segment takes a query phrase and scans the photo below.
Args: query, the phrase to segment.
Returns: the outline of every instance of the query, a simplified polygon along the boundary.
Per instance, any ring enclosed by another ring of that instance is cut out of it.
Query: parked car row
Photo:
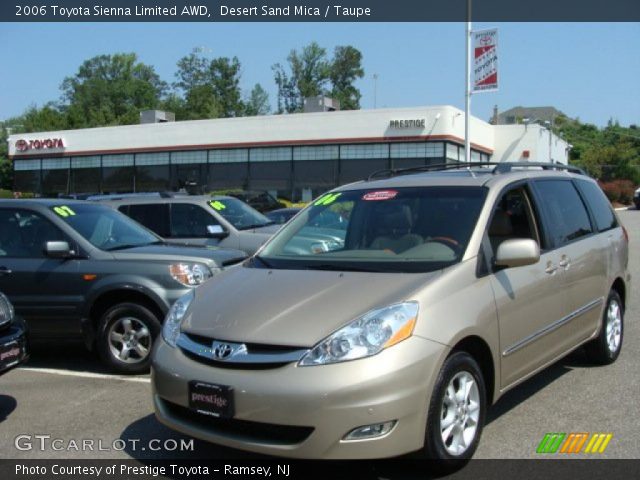
[[[233,249],[190,247],[173,245],[112,208],[93,202],[54,200],[1,200],[0,205],[0,290],[10,298],[18,314],[27,321],[33,339],[83,339],[87,347],[96,350],[104,362],[115,370],[126,373],[139,373],[148,370],[153,339],[160,333],[162,321],[174,301],[188,291],[227,267],[243,261],[248,255],[243,251]]]
[[[0,286],[38,337],[82,337],[116,370],[133,373],[145,371],[151,363],[153,402],[157,418],[170,428],[207,441],[264,454],[303,458],[341,459],[390,457],[413,452],[453,468],[471,457],[478,446],[488,409],[504,393],[580,346],[594,364],[610,364],[620,355],[624,333],[624,313],[631,289],[628,268],[628,235],[598,185],[580,170],[560,165],[517,165],[443,166],[442,171],[423,172],[434,167],[389,171],[384,179],[372,178],[327,192],[305,208],[271,212],[272,221],[233,197],[127,196],[99,198],[93,202],[8,200],[0,203]]]

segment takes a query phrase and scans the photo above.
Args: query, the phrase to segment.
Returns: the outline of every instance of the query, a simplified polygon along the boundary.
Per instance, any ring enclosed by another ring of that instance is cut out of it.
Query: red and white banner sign
[[[473,84],[472,91],[475,92],[498,90],[498,60],[497,47],[498,33],[497,29],[484,30],[472,32],[472,42],[474,55],[473,66]]]

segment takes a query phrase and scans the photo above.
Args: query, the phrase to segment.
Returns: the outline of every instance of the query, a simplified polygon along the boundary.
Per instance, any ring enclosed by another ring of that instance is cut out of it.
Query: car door
[[[492,268],[491,283],[494,294],[498,316],[501,359],[501,387],[506,388],[550,361],[558,352],[557,344],[559,340],[556,332],[548,331],[550,325],[567,314],[568,308],[565,296],[561,288],[563,272],[558,269],[559,253],[549,248],[529,186],[525,184],[519,184],[504,191],[495,206],[485,239],[485,249],[489,249],[488,258],[494,258],[500,244],[505,240],[519,238],[529,238],[535,240],[541,247],[540,261],[531,265],[500,269]]]
[[[8,296],[14,305],[17,313],[26,319],[34,336],[61,337],[74,336],[80,333],[80,308],[84,300],[83,292],[86,288],[79,272],[79,259],[49,259],[44,252],[44,246],[47,241],[68,241],[73,249],[73,243],[62,231],[43,215],[31,210],[11,208],[1,208],[0,216],[0,290]]]
[[[561,335],[562,350],[566,351],[591,336],[597,327],[606,298],[607,258],[608,242],[605,235],[598,235],[595,229],[583,199],[571,179],[546,179],[534,181],[536,193],[540,198],[544,198],[543,213],[555,227],[551,233],[551,239],[559,256],[558,268],[562,270],[562,289],[569,304],[569,311],[558,331]]]

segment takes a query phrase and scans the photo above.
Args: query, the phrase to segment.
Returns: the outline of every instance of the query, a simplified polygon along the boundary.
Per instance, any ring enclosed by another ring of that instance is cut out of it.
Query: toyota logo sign
[[[224,361],[229,359],[237,355],[247,355],[247,349],[245,344],[230,343],[214,341],[212,344],[212,354],[215,360]]]

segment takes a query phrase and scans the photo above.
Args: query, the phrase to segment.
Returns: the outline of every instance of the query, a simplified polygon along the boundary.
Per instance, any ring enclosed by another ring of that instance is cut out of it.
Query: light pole
[[[471,94],[470,62],[471,38],[472,33],[471,26],[471,0],[467,0],[467,11],[466,34],[466,76],[465,80],[466,84],[465,93],[465,162],[470,163],[471,152],[470,149],[470,116]]]

